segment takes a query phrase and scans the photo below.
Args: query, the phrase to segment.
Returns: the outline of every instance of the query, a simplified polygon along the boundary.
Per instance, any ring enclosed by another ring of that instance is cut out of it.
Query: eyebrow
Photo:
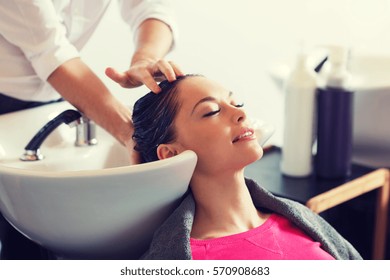
[[[197,102],[194,106],[192,111],[191,114],[192,115],[195,110],[197,106],[205,102],[214,101],[216,101],[216,98],[209,96],[204,98],[203,98]],[[233,94],[232,90],[231,92],[230,90],[228,95],[229,99]]]

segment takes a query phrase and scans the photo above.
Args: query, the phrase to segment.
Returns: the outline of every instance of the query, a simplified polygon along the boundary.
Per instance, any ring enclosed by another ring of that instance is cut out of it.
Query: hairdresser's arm
[[[114,136],[117,140],[128,148],[132,160],[136,159],[136,155],[133,151],[133,142],[131,138],[133,132],[133,128],[131,120],[131,114],[130,110],[115,98],[99,78],[91,71],[89,67],[78,58],[74,58],[64,63],[59,67],[49,76],[48,81],[64,98],[87,116]],[[131,163],[138,163],[136,161]]]
[[[177,65],[173,62],[164,60],[164,56],[168,53],[171,48],[173,42],[173,38],[171,30],[168,25],[159,20],[153,19],[147,19],[138,28],[136,36],[136,50],[133,56],[129,69],[124,72],[120,72],[112,68],[107,68],[106,73],[110,78],[125,88],[131,88],[140,86],[144,84],[151,90],[156,93],[160,92],[157,82],[165,78],[170,81],[175,80],[177,76],[183,75],[183,73]]]

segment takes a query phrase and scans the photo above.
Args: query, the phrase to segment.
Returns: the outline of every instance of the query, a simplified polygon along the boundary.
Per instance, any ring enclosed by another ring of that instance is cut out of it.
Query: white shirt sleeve
[[[163,22],[169,26],[172,32],[173,38],[173,45],[174,47],[178,35],[174,12],[173,5],[171,0],[119,0],[119,6],[122,17],[131,27],[134,35],[136,34],[136,31],[140,24],[147,19],[152,18],[157,19]]]
[[[53,71],[63,63],[72,58],[79,57],[79,52],[69,41],[66,36],[66,29],[56,11],[51,0],[3,0],[0,6],[0,34],[11,43],[19,47],[29,61],[39,77],[45,81]]]

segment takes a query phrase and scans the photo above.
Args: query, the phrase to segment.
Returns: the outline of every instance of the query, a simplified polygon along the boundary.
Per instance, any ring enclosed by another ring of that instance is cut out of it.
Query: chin
[[[251,152],[244,155],[243,156],[242,164],[241,164],[243,169],[244,168],[249,165],[261,159],[263,155],[263,151],[261,147],[255,150],[252,150]]]
[[[263,151],[260,147],[260,150],[253,154],[253,156],[252,161],[248,164],[250,164],[256,161],[261,159],[263,155]]]
[[[257,152],[258,156],[259,157],[255,160],[258,160],[262,158],[264,153],[263,149],[260,147],[259,148]]]
[[[253,159],[251,163],[252,163],[262,158],[264,152],[263,151],[262,147],[258,145],[255,146],[257,147],[253,147],[249,153],[248,158],[249,158]]]

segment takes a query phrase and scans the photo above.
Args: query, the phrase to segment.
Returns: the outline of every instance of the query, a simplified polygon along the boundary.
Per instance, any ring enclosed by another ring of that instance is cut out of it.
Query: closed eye
[[[221,110],[222,109],[217,109],[219,110],[215,110],[207,113],[202,116],[204,117],[209,117],[219,113]]]
[[[220,109],[212,111],[211,111],[203,115],[203,117],[209,117],[217,114],[222,110]],[[242,108],[244,105],[244,103],[241,103],[239,104],[232,105],[237,108]]]

